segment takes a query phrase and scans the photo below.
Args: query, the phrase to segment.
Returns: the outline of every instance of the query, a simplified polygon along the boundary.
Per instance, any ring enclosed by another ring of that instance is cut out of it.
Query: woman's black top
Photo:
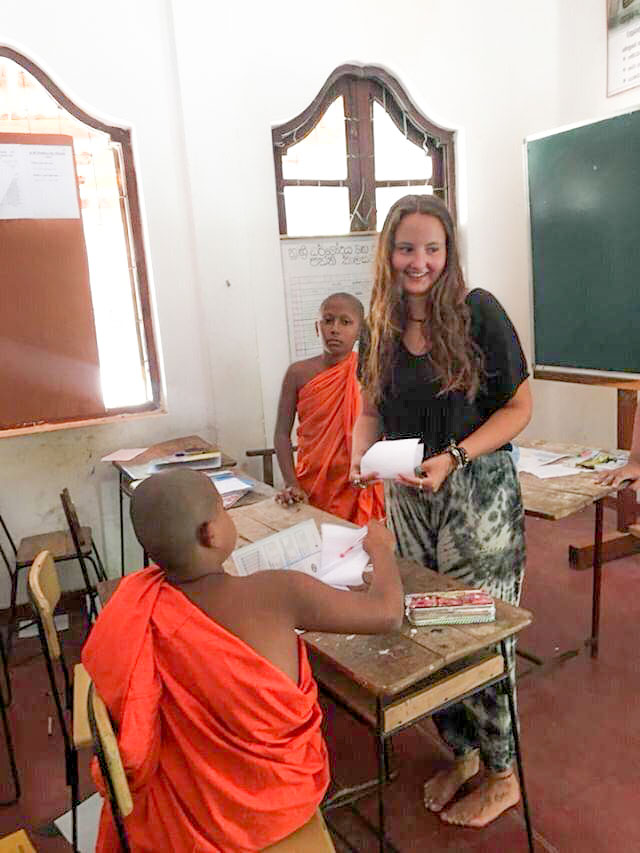
[[[527,365],[516,331],[500,303],[487,290],[475,289],[469,293],[466,300],[471,312],[471,335],[484,354],[485,380],[475,399],[469,401],[464,392],[453,391],[439,396],[441,384],[435,373],[429,354],[415,356],[410,353],[400,340],[396,347],[389,377],[378,408],[382,418],[384,434],[388,439],[422,436],[426,457],[443,450],[452,440],[461,441],[480,426],[510,399],[528,375]]]

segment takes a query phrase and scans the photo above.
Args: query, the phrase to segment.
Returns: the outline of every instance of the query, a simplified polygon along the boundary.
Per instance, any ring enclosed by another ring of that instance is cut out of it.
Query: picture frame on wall
[[[607,97],[615,95],[640,85],[640,0],[606,0],[607,18]]]

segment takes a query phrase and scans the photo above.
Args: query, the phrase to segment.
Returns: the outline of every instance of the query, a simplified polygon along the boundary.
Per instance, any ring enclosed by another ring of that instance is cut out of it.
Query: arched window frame
[[[331,74],[311,104],[293,119],[272,129],[279,229],[281,235],[287,235],[287,225],[284,188],[288,186],[348,187],[351,232],[374,231],[381,223],[376,222],[375,191],[377,187],[411,186],[432,186],[434,193],[445,201],[455,221],[456,215],[454,132],[436,124],[421,113],[399,82],[383,68],[375,66],[342,65]],[[344,97],[347,158],[347,176],[346,180],[284,179],[283,174],[283,158],[290,147],[301,141],[313,131],[330,105],[339,95]],[[414,144],[427,150],[432,159],[433,170],[431,179],[375,181],[373,122],[373,101],[380,104],[403,135]]]
[[[75,104],[39,66],[30,59],[12,48],[0,44],[0,56],[13,61],[36,79],[59,105],[80,122],[109,136],[114,145],[124,237],[129,261],[132,295],[137,320],[136,325],[141,364],[146,364],[151,399],[143,404],[108,409],[107,413],[86,420],[51,423],[46,420],[33,427],[18,428],[0,431],[0,436],[58,428],[92,422],[108,421],[123,415],[162,410],[163,405],[161,376],[156,335],[153,326],[149,279],[144,243],[141,210],[130,129],[108,124],[93,116]]]

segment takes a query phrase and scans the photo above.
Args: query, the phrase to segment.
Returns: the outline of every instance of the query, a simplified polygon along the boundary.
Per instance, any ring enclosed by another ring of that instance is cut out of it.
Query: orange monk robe
[[[355,488],[349,481],[349,475],[353,428],[361,409],[361,396],[356,375],[357,353],[351,353],[349,357],[316,375],[299,390],[297,405],[298,420],[296,476],[312,505],[359,525],[365,525],[372,518],[384,518],[384,496],[382,483],[363,489]]]
[[[327,754],[321,731],[321,712],[304,645],[299,639],[299,685],[252,648],[208,617],[177,589],[166,582],[160,569],[151,567],[125,577],[101,613],[83,649],[82,660],[111,713],[133,799],[133,813],[124,820],[134,853],[244,853],[261,850],[291,833],[312,817],[330,781]],[[104,803],[96,853],[120,849],[108,804]],[[104,792],[98,767],[93,767],[97,785]]]

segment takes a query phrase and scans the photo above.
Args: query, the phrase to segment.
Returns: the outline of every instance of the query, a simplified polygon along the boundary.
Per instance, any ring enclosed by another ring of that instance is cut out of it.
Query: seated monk
[[[349,479],[352,433],[361,408],[361,397],[356,375],[357,355],[352,349],[359,335],[364,316],[363,306],[357,298],[347,293],[336,293],[328,297],[321,305],[315,331],[322,340],[323,354],[291,364],[285,375],[280,396],[274,443],[285,486],[276,498],[285,505],[305,500],[321,509],[362,526],[367,524],[370,518],[381,519],[384,515],[383,484],[378,483],[359,489]],[[299,421],[297,436],[297,463],[294,468],[291,432],[297,412]]]
[[[294,628],[344,633],[378,633],[396,629],[402,621],[403,596],[390,533],[382,525],[373,523],[363,544],[375,567],[368,591],[339,591],[296,571],[263,571],[245,578],[227,575],[222,566],[236,544],[236,527],[208,477],[191,469],[156,474],[139,485],[132,497],[131,514],[137,538],[156,564],[124,578],[98,618],[83,649],[82,660],[112,717],[133,799],[133,812],[124,820],[133,853],[245,853],[259,851],[294,832],[312,817],[328,787],[329,771],[316,688],[303,643]],[[115,827],[105,800],[100,825],[97,853],[119,849]],[[94,761],[94,779],[103,793],[104,785]]]

